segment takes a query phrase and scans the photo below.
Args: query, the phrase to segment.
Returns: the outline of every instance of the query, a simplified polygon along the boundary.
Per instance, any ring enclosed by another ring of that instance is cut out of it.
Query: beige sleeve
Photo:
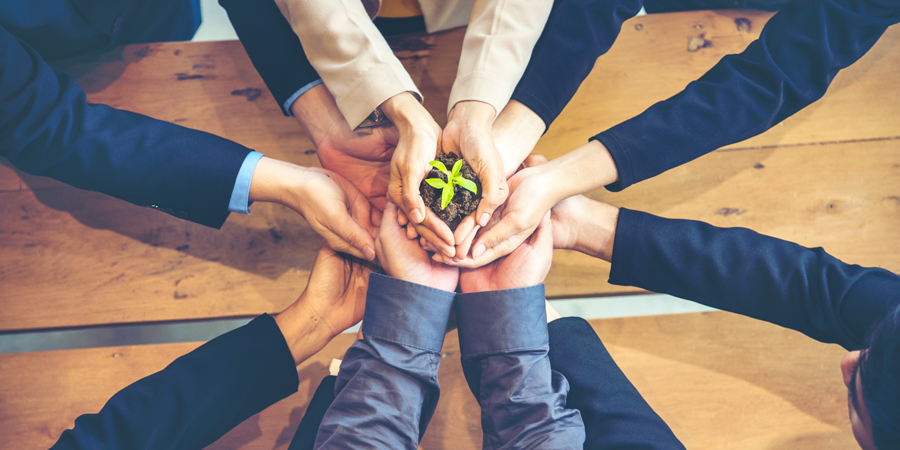
[[[408,91],[421,95],[411,78],[373,23],[360,0],[276,0],[277,5],[298,36],[310,62],[334,97],[338,107],[351,127],[357,127],[384,101],[397,94]]]
[[[545,25],[552,7],[552,0],[475,0],[470,21],[464,40],[457,76],[451,91],[448,107],[448,113],[457,102],[468,100],[478,100],[492,105],[498,114],[508,102],[530,59],[533,48]]]

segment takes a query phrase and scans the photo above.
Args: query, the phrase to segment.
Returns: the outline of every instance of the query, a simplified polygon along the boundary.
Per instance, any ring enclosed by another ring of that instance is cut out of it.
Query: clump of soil
[[[427,208],[429,208],[454,231],[464,218],[476,210],[481,198],[482,186],[474,171],[464,160],[460,172],[463,177],[474,181],[477,187],[478,194],[474,194],[468,190],[458,185],[453,184],[454,196],[445,209],[441,210],[441,199],[442,189],[433,188],[423,180],[420,186],[420,192]],[[453,166],[459,158],[455,153],[440,153],[436,159],[445,165],[449,172]],[[438,178],[446,182],[448,177],[436,169],[432,168],[425,178]]]

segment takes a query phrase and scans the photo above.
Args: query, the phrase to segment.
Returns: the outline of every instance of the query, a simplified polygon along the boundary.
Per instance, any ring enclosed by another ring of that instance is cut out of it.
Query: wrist
[[[448,117],[448,122],[458,122],[463,125],[468,126],[476,126],[488,128],[492,126],[497,115],[496,111],[492,105],[479,101],[471,100],[457,102],[452,109]]]
[[[317,312],[305,305],[310,302],[305,291],[298,300],[275,318],[277,324],[282,333],[294,359],[295,364],[299,364],[319,351],[341,331],[334,331]]]
[[[511,100],[494,121],[492,131],[494,140],[503,161],[507,178],[513,175],[522,163],[533,150],[546,129],[543,119],[526,106],[515,100]]]
[[[344,116],[338,108],[335,100],[324,84],[319,84],[309,89],[291,104],[291,112],[317,148],[337,123],[345,122]]]
[[[382,111],[388,119],[395,124],[401,132],[405,132],[407,129],[435,122],[424,107],[412,93],[407,91],[396,95],[383,102],[380,106]]]
[[[586,203],[582,210],[581,219],[575,228],[576,237],[575,244],[572,249],[580,252],[606,261],[611,262],[614,247],[615,235],[619,212],[619,208],[608,204],[588,199],[585,197]]]

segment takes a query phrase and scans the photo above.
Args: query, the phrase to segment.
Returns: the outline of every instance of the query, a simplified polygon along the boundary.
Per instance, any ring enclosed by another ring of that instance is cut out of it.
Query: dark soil
[[[423,181],[420,186],[420,192],[426,205],[454,231],[464,218],[476,210],[481,198],[482,186],[474,171],[464,160],[460,172],[463,177],[474,181],[478,191],[477,195],[457,185],[453,186],[455,193],[450,203],[445,209],[441,210],[441,189],[434,188]],[[457,155],[452,153],[440,153],[436,159],[442,162],[450,172],[454,164],[459,159]],[[447,181],[447,177],[437,169],[432,168],[426,178],[438,178]]]

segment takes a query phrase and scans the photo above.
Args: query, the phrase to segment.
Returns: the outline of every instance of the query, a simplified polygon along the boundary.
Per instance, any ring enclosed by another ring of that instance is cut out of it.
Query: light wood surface
[[[838,363],[845,352],[837,346],[818,343],[795,332],[755,320],[721,312],[594,320],[590,321],[626,375],[689,449],[760,449],[823,450],[856,448],[847,416],[847,397]],[[0,431],[0,449],[48,448],[78,415],[98,411],[109,397],[132,382],[158,370],[198,345],[187,343],[0,355]],[[298,368],[301,380],[298,392],[238,426],[209,448],[217,449],[286,449],[332,357],[340,358],[354,337],[344,334]],[[443,396],[420,449],[481,449],[480,411],[461,373],[457,334],[451,331],[445,342],[439,377]]]
[[[295,299],[304,286],[321,240],[298,215],[277,205],[255,204],[252,216],[232,215],[221,230],[210,229],[95,193],[77,190],[54,181],[17,172],[2,161],[0,165],[0,307],[0,330],[241,316],[278,312]],[[825,98],[764,134],[712,154],[616,194],[600,190],[589,193],[591,197],[669,217],[700,219],[722,226],[743,226],[810,246],[820,246],[849,262],[900,270],[900,90],[894,85],[900,74],[900,28],[894,27],[856,64],[839,74]],[[65,64],[94,102],[104,103],[224,136],[274,157],[305,165],[318,165],[314,149],[294,120],[283,116],[237,41],[201,43],[171,43],[125,46],[103,56],[99,62]],[[739,52],[759,33],[770,14],[749,11],[697,12],[641,16],[626,22],[613,49],[601,58],[573,100],[535,149],[552,158],[584,144],[590,136],[679,91],[726,54]],[[442,124],[463,34],[462,29],[434,35],[393,40],[394,48],[425,95],[425,105]],[[637,291],[607,284],[609,264],[570,252],[558,251],[546,286],[550,297],[602,295]],[[688,39],[702,34],[714,45],[688,53]],[[733,20],[739,16],[751,20],[750,32],[738,31]]]

